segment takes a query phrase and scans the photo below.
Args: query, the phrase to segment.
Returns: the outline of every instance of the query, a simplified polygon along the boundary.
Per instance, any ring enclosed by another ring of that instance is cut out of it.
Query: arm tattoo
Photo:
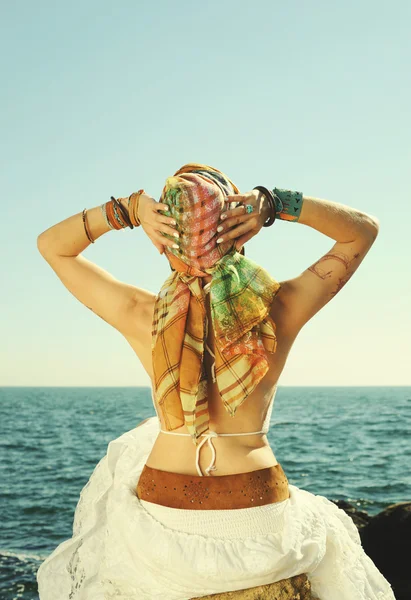
[[[324,280],[332,276],[332,269],[328,270],[322,269],[321,267],[317,266],[323,261],[331,259],[335,259],[344,265],[346,269],[346,275],[339,279],[336,290],[331,293],[331,295],[337,294],[352,276],[353,272],[349,272],[349,267],[353,260],[358,258],[360,255],[359,253],[355,253],[351,260],[348,256],[341,252],[330,252],[325,255],[318,260],[312,265],[307,269],[319,277]]]

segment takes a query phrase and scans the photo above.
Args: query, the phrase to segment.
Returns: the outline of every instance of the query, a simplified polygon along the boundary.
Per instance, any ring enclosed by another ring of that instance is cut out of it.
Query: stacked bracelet
[[[142,189],[137,192],[130,195],[128,199],[128,205],[126,209],[119,200],[112,196],[109,202],[101,204],[101,210],[107,224],[110,229],[118,230],[128,227],[131,229],[140,226],[140,222],[138,218],[138,209],[140,196],[146,192]]]
[[[130,195],[128,199],[128,209],[123,206],[119,200],[112,196],[109,202],[103,203],[100,207],[105,220],[109,228],[116,230],[123,229],[127,227],[132,229],[141,225],[138,215],[139,200],[141,195],[146,193],[143,188],[137,192]],[[86,215],[88,213],[86,207],[83,211],[82,216],[85,232],[90,242],[94,243],[89,231]]]
[[[130,219],[134,226],[138,227],[141,223],[138,217],[138,212],[140,196],[145,193],[144,189],[140,189],[139,191],[130,195],[128,201],[129,215]]]

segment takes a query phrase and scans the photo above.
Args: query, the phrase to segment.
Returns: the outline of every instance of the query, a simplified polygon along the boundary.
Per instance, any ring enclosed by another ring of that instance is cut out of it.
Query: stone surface
[[[292,600],[320,600],[311,594],[311,586],[305,574],[302,574],[274,583],[236,591],[221,593],[193,598],[192,600],[228,600]]]
[[[365,551],[392,586],[396,600],[410,600],[411,594],[411,502],[400,502],[387,507],[369,520],[368,524],[359,530],[362,544]]]
[[[390,505],[376,515],[372,516],[344,500],[332,500],[337,506],[345,511],[353,520],[359,531],[361,542],[365,552],[373,561],[379,570],[390,583],[393,589],[396,600],[411,600],[411,502],[407,501]]]
[[[345,511],[352,519],[359,530],[366,525],[373,517],[366,512],[360,510],[350,503],[344,500],[332,500],[333,503],[337,505],[337,507]]]

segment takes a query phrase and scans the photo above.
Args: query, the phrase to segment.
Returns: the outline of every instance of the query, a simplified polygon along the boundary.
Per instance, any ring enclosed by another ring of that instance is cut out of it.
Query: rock
[[[362,544],[365,551],[392,586],[396,600],[410,600],[411,596],[411,502],[406,501],[390,505],[369,520],[367,524],[359,530]]]
[[[270,584],[255,587],[241,590],[215,594],[193,598],[192,600],[228,600],[320,600],[311,594],[311,586],[305,574],[299,575]]]
[[[337,507],[345,511],[352,519],[359,530],[366,525],[373,517],[366,512],[360,510],[353,505],[348,502],[344,500],[332,500],[333,503],[337,505]]]

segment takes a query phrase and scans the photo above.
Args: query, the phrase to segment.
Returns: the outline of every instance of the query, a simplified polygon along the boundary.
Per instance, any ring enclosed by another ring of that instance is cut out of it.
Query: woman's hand
[[[141,194],[140,196],[137,215],[143,229],[158,250],[160,254],[164,254],[164,246],[172,246],[177,242],[179,235],[174,225],[176,224],[173,218],[162,215],[159,211],[169,211],[169,206],[157,201],[152,197],[146,194]],[[119,200],[126,209],[128,209],[128,198],[119,198]],[[177,241],[170,240],[163,235],[165,233],[175,237]]]
[[[223,242],[230,239],[235,239],[235,249],[240,252],[244,243],[248,241],[258,233],[269,216],[271,208],[268,200],[260,190],[253,190],[244,194],[232,195],[226,197],[227,202],[240,202],[241,205],[223,212],[220,218],[220,235],[218,239],[222,238]],[[249,204],[254,207],[254,211],[250,213],[246,213],[245,204]]]

